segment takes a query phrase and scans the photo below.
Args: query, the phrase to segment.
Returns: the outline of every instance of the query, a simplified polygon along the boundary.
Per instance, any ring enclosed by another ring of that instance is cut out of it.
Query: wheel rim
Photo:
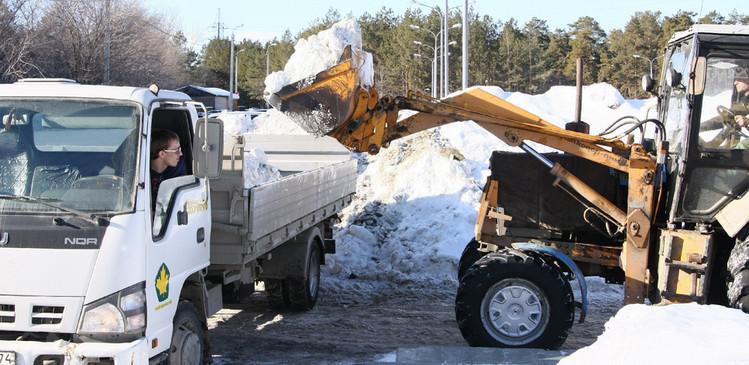
[[[547,327],[549,320],[549,301],[543,292],[534,284],[528,280],[515,278],[502,280],[494,285],[486,292],[481,305],[481,318],[483,326],[494,339],[509,346],[520,346],[528,344],[540,337]]]
[[[202,354],[202,348],[200,339],[198,335],[184,325],[177,329],[178,333],[177,336],[179,347],[177,350],[182,364],[189,365],[197,365],[201,364]]]
[[[313,250],[310,259],[309,265],[310,265],[309,272],[308,287],[310,299],[315,297],[319,287],[319,283],[320,261],[319,256],[317,250]]]

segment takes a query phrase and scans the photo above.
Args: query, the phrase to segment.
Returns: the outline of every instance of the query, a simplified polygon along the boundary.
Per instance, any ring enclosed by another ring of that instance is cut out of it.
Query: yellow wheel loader
[[[456,299],[456,320],[465,339],[473,346],[557,348],[563,344],[579,308],[578,321],[583,322],[588,306],[584,275],[599,275],[613,282],[624,282],[624,303],[692,302],[725,304],[749,312],[749,193],[749,150],[744,148],[745,131],[739,117],[745,114],[749,91],[739,85],[749,66],[749,27],[743,26],[698,25],[674,35],[667,45],[659,85],[649,76],[643,77],[643,87],[658,97],[657,114],[643,120],[632,117],[621,118],[599,135],[588,134],[583,123],[570,123],[565,130],[478,88],[440,100],[412,93],[406,96],[380,97],[375,89],[358,85],[358,68],[350,57],[312,79],[289,85],[267,99],[311,133],[330,135],[355,151],[375,152],[395,139],[455,121],[472,120],[511,146],[520,146],[527,154],[494,153],[477,217],[474,239],[467,245],[459,264],[459,287]],[[530,140],[565,152],[561,154],[540,154],[525,142]],[[419,112],[399,121],[398,111],[407,109]],[[573,297],[572,284],[580,287],[578,298]]]

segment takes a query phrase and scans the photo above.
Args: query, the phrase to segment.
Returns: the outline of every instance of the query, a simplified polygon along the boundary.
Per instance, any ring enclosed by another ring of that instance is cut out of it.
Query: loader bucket
[[[269,104],[289,117],[307,132],[316,135],[323,135],[327,134],[343,123],[350,121],[355,110],[358,99],[359,81],[359,70],[355,67],[350,46],[344,50],[338,64],[313,76],[285,86],[281,90],[266,97]]]

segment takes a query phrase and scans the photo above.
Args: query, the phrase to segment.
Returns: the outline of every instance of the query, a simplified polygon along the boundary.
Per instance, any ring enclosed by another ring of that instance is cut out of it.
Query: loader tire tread
[[[728,269],[727,292],[730,307],[739,309],[746,313],[749,313],[749,237],[742,240],[738,240],[731,252],[728,260],[727,269]]]

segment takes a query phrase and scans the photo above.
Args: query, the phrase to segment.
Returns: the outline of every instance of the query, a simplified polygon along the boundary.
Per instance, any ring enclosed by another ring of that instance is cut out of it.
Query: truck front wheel
[[[173,332],[168,361],[168,365],[182,365],[186,364],[193,365],[209,364],[210,356],[205,326],[194,306],[189,301],[181,301],[179,305],[173,321]]]
[[[461,279],[456,299],[456,318],[462,335],[471,346],[494,347],[512,347],[557,348],[564,343],[574,319],[574,305],[572,291],[569,283],[558,269],[540,258],[518,251],[505,249],[485,256],[472,265]]]

